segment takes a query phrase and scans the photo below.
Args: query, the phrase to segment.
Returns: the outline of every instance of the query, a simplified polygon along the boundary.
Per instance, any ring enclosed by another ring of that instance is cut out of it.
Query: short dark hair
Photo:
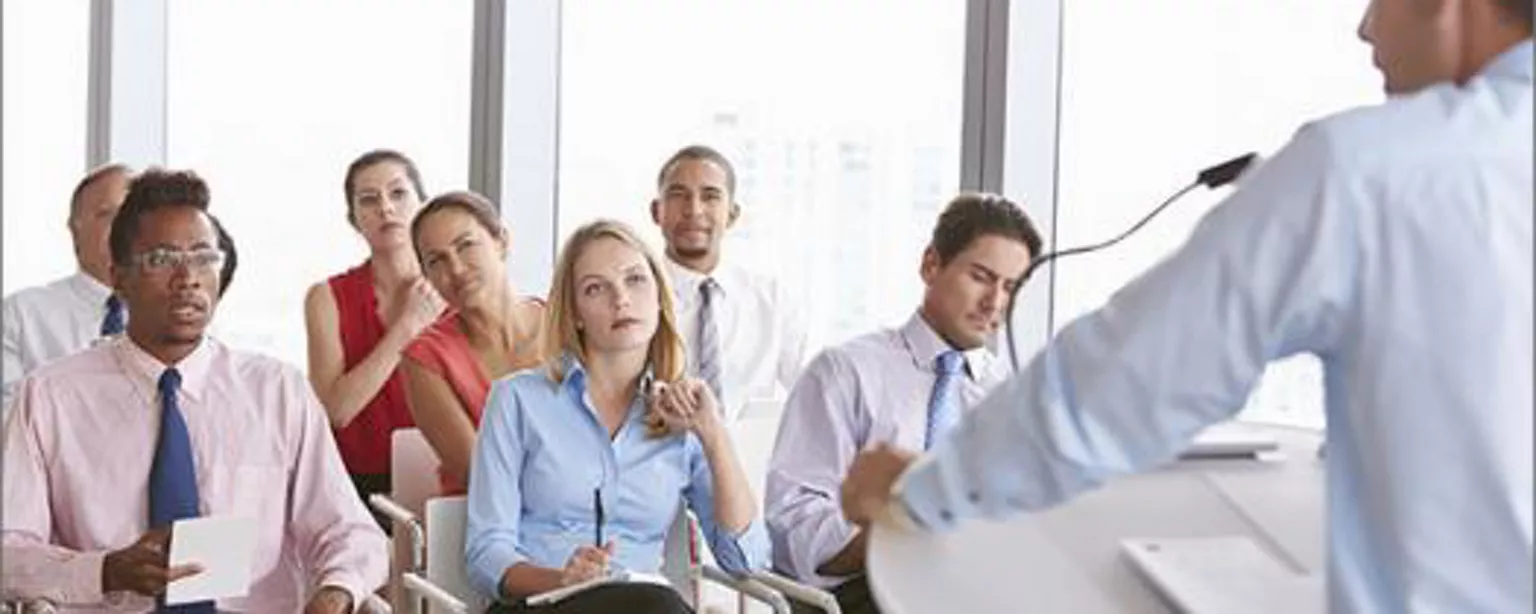
[[[1509,16],[1517,20],[1528,28],[1536,27],[1536,8],[1536,4],[1529,0],[1500,0],[1498,4],[1504,9]]]
[[[132,168],[126,164],[120,163],[109,163],[97,167],[91,170],[77,182],[71,194],[70,203],[70,220],[79,214],[80,200],[84,191],[98,181],[108,176],[117,174],[132,175]]]
[[[494,237],[504,237],[506,230],[495,204],[486,197],[473,191],[459,190],[444,193],[434,197],[419,210],[412,221],[411,227],[412,246],[420,259],[419,238],[424,218],[447,209],[457,209],[465,212],[472,216],[478,224]]]
[[[695,144],[683,148],[674,153],[661,167],[657,176],[657,187],[662,187],[667,175],[678,163],[689,160],[706,161],[719,165],[726,174],[726,186],[732,201],[736,196],[736,174],[733,166],[725,156],[715,149],[704,145]]]
[[[365,169],[383,163],[396,163],[404,167],[406,174],[414,189],[419,200],[426,200],[427,197],[419,171],[415,163],[403,153],[388,149],[376,149],[363,154],[351,162],[347,168],[344,180],[344,192],[348,223],[355,223],[352,205],[355,188],[356,175]]]
[[[218,218],[210,213],[208,214],[217,235],[218,248],[224,253],[224,260],[220,273],[220,283],[218,295],[221,299],[227,291],[231,284],[238,266],[238,257],[236,248],[233,238],[227,231]]]
[[[1031,259],[1039,257],[1042,246],[1042,238],[1027,215],[1018,205],[1000,195],[988,193],[962,193],[950,201],[935,225],[929,246],[937,253],[941,265],[946,264],[982,236],[997,236],[1022,242],[1026,246]]]
[[[109,234],[109,246],[113,262],[121,266],[129,264],[133,239],[138,235],[142,217],[154,211],[170,207],[192,207],[207,215],[210,200],[209,189],[205,182],[191,170],[173,171],[153,167],[137,175],[130,183],[123,205],[113,220]]]

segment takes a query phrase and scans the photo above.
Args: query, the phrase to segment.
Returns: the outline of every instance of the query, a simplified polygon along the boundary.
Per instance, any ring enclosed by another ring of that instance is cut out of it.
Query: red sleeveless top
[[[491,384],[491,379],[481,365],[477,356],[460,326],[457,310],[450,308],[435,322],[408,344],[403,353],[406,359],[414,361],[444,380],[452,390],[477,431]],[[440,493],[447,496],[466,494],[466,485],[448,477],[439,470]],[[535,362],[521,364],[513,363],[511,371],[535,366]],[[531,300],[543,307],[544,301],[534,296],[523,300]]]
[[[391,433],[396,429],[413,427],[414,423],[408,408],[402,372],[397,368],[379,391],[344,429],[333,431],[340,453],[349,474],[388,474],[390,470]],[[350,370],[364,359],[384,336],[386,328],[378,314],[378,305],[371,266],[366,262],[329,279],[328,284],[337,305],[339,330],[344,353],[345,370]]]

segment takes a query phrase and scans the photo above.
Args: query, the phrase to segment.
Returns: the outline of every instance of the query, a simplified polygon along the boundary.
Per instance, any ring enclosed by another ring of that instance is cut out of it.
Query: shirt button
[[[981,496],[979,492],[972,491],[969,495],[969,501],[973,504],[979,504],[981,500]]]
[[[939,514],[941,520],[947,523],[952,522],[954,518],[952,513],[948,510],[941,510]]]

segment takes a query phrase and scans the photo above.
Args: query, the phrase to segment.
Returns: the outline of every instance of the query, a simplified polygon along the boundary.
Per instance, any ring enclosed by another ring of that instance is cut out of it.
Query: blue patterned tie
[[[930,448],[960,419],[957,385],[964,366],[964,358],[962,352],[951,350],[939,355],[935,363],[936,379],[928,407],[928,417],[924,445],[925,450]]]
[[[161,429],[149,477],[149,518],[151,527],[165,527],[177,520],[199,516],[199,500],[194,462],[187,426],[178,405],[177,396],[181,379],[180,373],[173,368],[164,371],[158,382],[162,409]],[[162,594],[157,612],[185,614],[213,614],[215,610],[214,601],[205,601],[173,606],[164,606]]]
[[[125,315],[124,306],[120,298],[113,294],[106,300],[106,313],[100,327],[100,335],[104,337],[123,333],[125,326]]]

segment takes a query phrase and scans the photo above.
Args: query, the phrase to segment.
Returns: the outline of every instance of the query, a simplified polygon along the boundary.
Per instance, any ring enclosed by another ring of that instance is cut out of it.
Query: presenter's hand
[[[893,486],[896,480],[916,458],[915,453],[885,444],[881,444],[859,454],[852,463],[841,489],[841,503],[845,517],[851,522],[862,527],[867,527],[890,503]]]

